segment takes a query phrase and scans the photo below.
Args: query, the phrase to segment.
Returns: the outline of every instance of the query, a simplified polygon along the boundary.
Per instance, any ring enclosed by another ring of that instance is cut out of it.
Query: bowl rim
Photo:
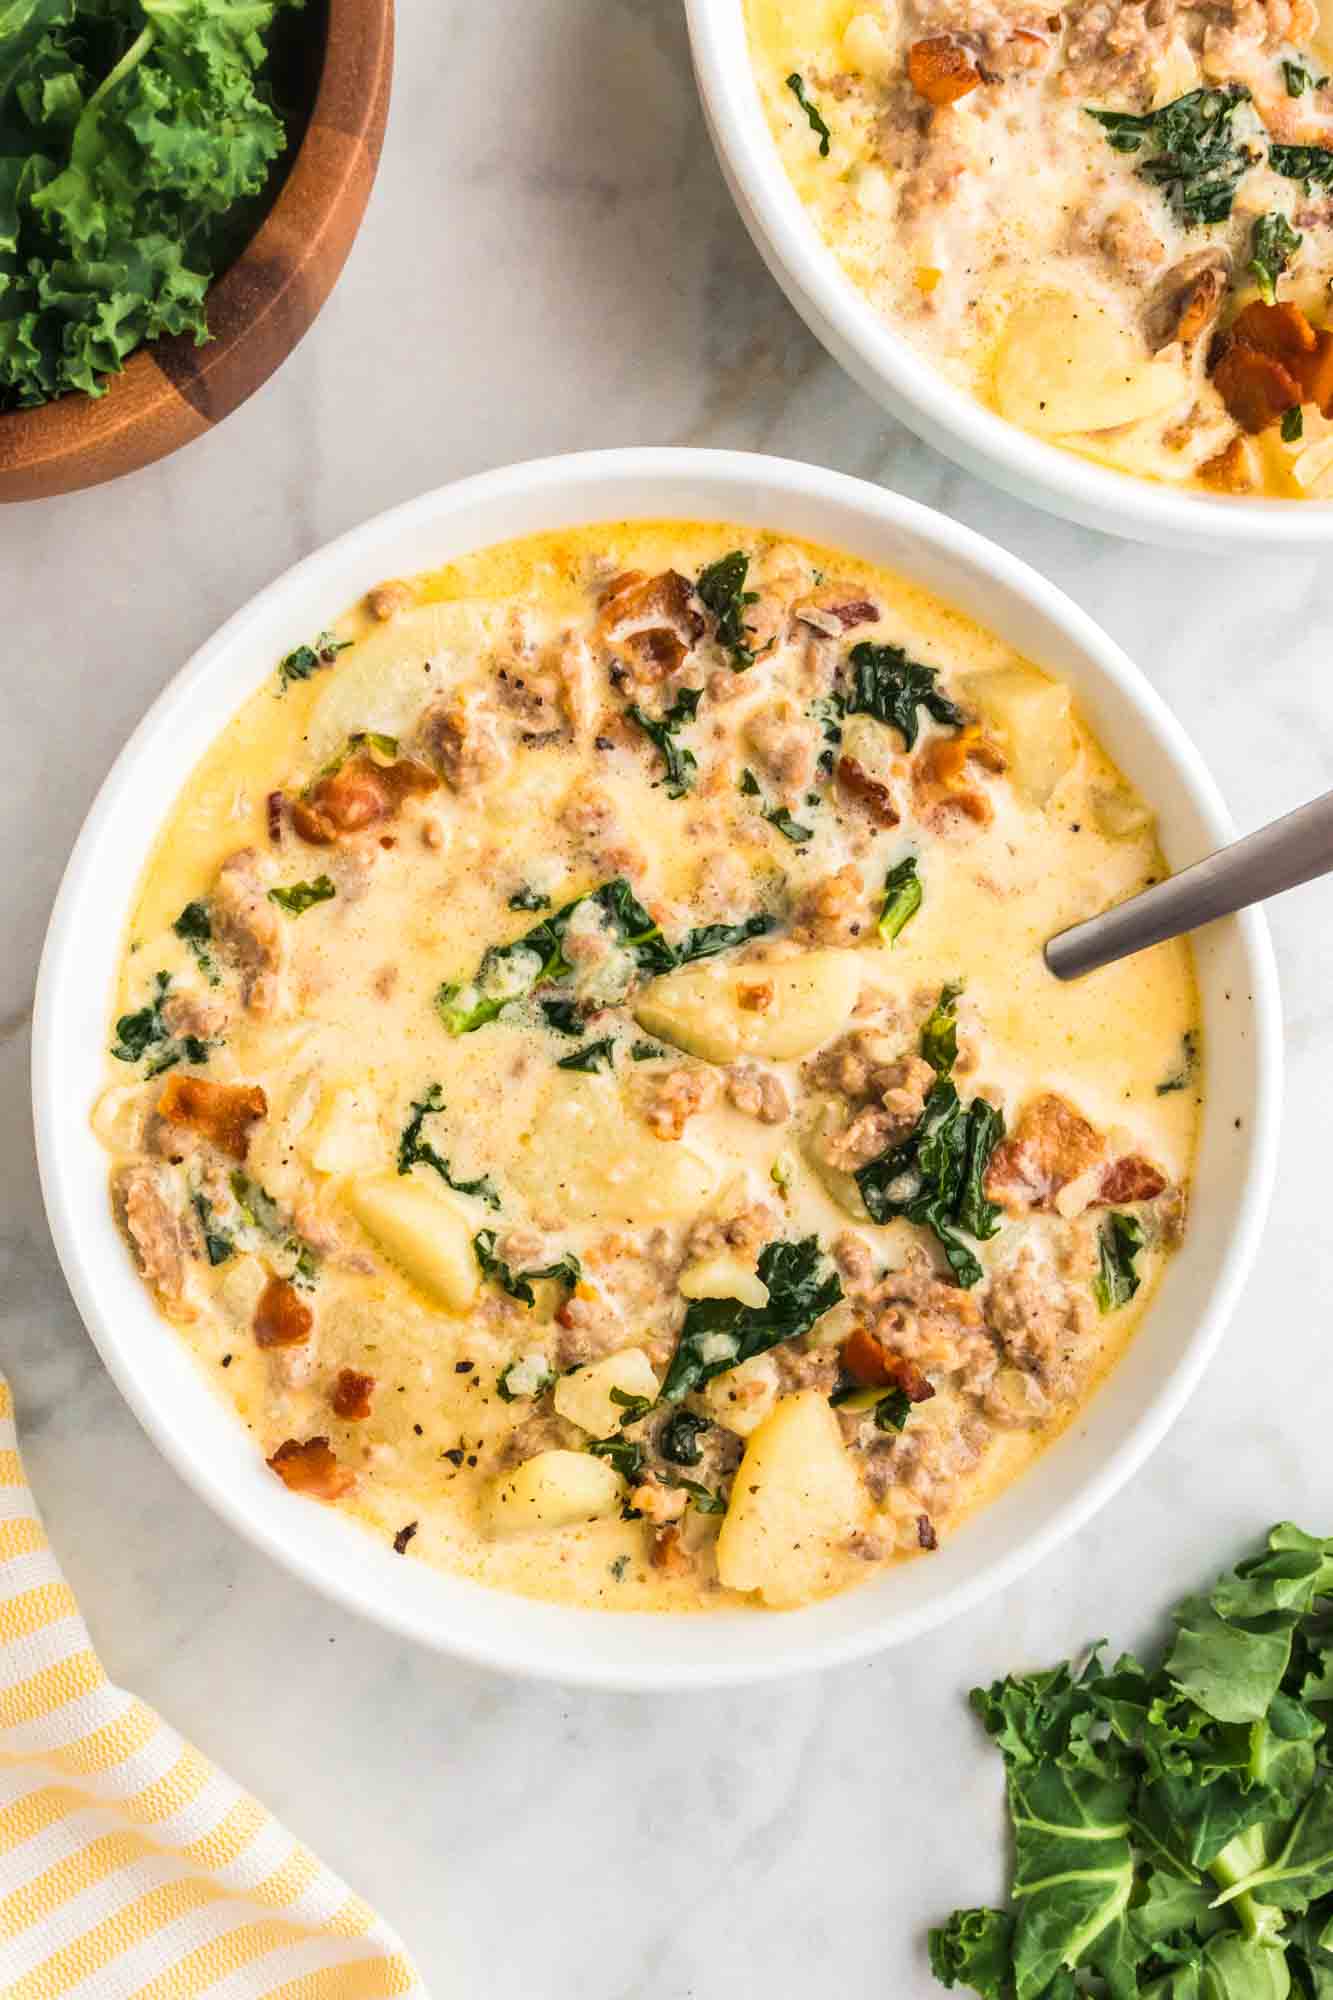
[[[1253,499],[1180,490],[1105,467],[1027,433],[951,383],[883,320],[842,269],[792,185],[771,134],[748,53],[744,0],[684,0],[694,64],[708,125],[734,199],[764,261],[812,330],[863,388],[908,426],[951,458],[1018,497],[1080,523],[1134,539],[1211,550],[1224,546],[1311,548],[1333,542],[1333,500]]]
[[[110,1374],[153,1442],[190,1487],[230,1525],[307,1584],[396,1633],[475,1663],[527,1677],[610,1690],[656,1690],[744,1685],[866,1657],[956,1618],[1014,1581],[1084,1524],[1141,1466],[1187,1402],[1219,1341],[1258,1244],[1275,1174],[1282,1063],[1281,1016],[1275,967],[1263,914],[1253,909],[1232,920],[1248,987],[1256,1085],[1245,1141],[1246,1168],[1236,1212],[1181,1356],[1096,1471],[999,1560],[917,1608],[824,1637],[796,1638],[798,1613],[773,1618],[763,1659],[674,1662],[588,1658],[580,1645],[559,1658],[531,1638],[479,1636],[384,1590],[371,1597],[333,1561],[294,1545],[283,1503],[303,1507],[278,1487],[252,1507],[171,1422],[165,1395],[135,1347],[135,1330],[107,1309],[63,1142],[72,1129],[87,1135],[89,1102],[68,1083],[57,1026],[63,986],[80,980],[79,904],[117,864],[113,841],[104,839],[138,780],[140,764],[213,679],[226,688],[231,714],[258,684],[246,647],[253,633],[272,627],[288,600],[317,586],[325,603],[341,577],[385,551],[390,575],[394,544],[498,505],[521,508],[580,487],[607,496],[573,519],[659,518],[658,492],[674,480],[727,495],[750,494],[755,519],[810,504],[913,537],[960,571],[978,570],[1056,626],[1111,684],[1128,717],[1159,747],[1214,842],[1233,832],[1217,788],[1183,729],[1143,674],[1076,604],[1022,561],[963,526],[903,496],[824,468],[752,454],[667,447],[590,452],[530,461],[456,481],[373,517],[290,567],[234,614],[168,682],[116,758],[85,819],[55,898],[38,972],[32,1043],[33,1110],[39,1173],[48,1222],[73,1300]],[[669,1614],[570,1612],[577,1625],[679,1625]],[[137,1325],[167,1326],[124,1263],[144,1306]],[[358,1523],[320,1508],[348,1537],[366,1534]],[[136,882],[151,845],[135,856]],[[532,1602],[486,1591],[507,1605]],[[216,1399],[239,1434],[235,1413]]]
[[[322,47],[305,123],[278,190],[239,253],[210,281],[206,296],[214,337],[197,349],[187,335],[165,335],[139,344],[99,398],[69,391],[39,406],[0,411],[0,505],[88,490],[154,464],[216,427],[251,397],[288,359],[322,313],[359,231],[377,171],[387,121],[395,34],[395,0],[328,0]]]

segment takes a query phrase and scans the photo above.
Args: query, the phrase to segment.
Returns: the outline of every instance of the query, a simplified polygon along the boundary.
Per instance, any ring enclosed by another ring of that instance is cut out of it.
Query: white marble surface
[[[330,308],[279,377],[209,440],[114,488],[0,513],[4,956],[0,960],[0,1357],[14,1382],[33,1482],[108,1665],[261,1794],[399,1925],[436,1992],[495,2000],[714,2000],[721,1992],[911,2000],[932,1990],[921,1950],[928,1921],[999,1887],[999,1785],[962,1700],[972,1681],[1102,1634],[1141,1643],[1164,1604],[1282,1514],[1333,1529],[1328,1132],[1333,1122],[1333,888],[1319,885],[1275,909],[1291,1067],[1279,1193],[1258,1271],[1207,1384],[1145,1472],[1083,1535],[973,1622],[870,1665],[759,1691],[684,1699],[614,1698],[514,1685],[399,1644],[310,1594],[234,1538],[158,1459],[101,1368],[66,1295],[41,1214],[27,1109],[28,1020],[36,958],[59,871],[94,789],[148,701],[216,623],[288,563],[370,513],[460,473],[564,448],[646,441],[753,447],[825,462],[912,493],[1001,540],[1069,589],[1140,660],[1195,735],[1244,827],[1333,784],[1333,576],[1320,558],[1185,557],[1117,543],[1039,515],[965,477],[888,422],[816,347],[766,276],[732,213],[698,118],[677,0],[403,0],[397,85],[383,168],[364,231]]]

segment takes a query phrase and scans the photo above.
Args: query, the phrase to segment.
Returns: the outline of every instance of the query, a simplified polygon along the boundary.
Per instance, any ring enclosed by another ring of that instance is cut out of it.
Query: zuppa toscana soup
[[[95,1128],[112,1155],[110,1197],[142,1277],[287,1488],[354,1514],[401,1553],[512,1591],[615,1609],[798,1604],[931,1549],[1066,1425],[1131,1338],[1184,1225],[1202,1058],[1190,949],[1179,943],[1066,988],[1043,970],[1046,935],[1161,873],[1151,814],[1098,747],[1064,687],[941,603],[865,562],[732,526],[669,523],[597,526],[493,549],[409,582],[393,581],[287,657],[185,781],[142,879],[130,923]]]
[[[1054,9],[1044,0],[745,0],[754,68],[776,145],[797,192],[852,281],[897,331],[946,377],[1025,430],[1127,473],[1172,484],[1297,498],[1333,495],[1333,332],[1327,292],[1333,271],[1333,62],[1317,0],[1071,0]]]

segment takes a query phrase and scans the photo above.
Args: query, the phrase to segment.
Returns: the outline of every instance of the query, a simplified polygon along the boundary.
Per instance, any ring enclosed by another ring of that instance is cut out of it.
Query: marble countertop
[[[911,2000],[932,1990],[922,1950],[928,1922],[999,1890],[1000,1775],[963,1702],[971,1683],[1101,1635],[1143,1644],[1160,1610],[1283,1515],[1333,1529],[1333,1374],[1325,1355],[1333,1277],[1326,1136],[1333,1123],[1333,885],[1311,887],[1272,912],[1288,1021],[1289,1099],[1277,1199],[1257,1271],[1206,1384],[1145,1471],[1085,1532],[975,1619],[870,1664],[749,1692],[670,1699],[614,1697],[511,1684],[396,1642],[310,1593],[234,1537],[164,1465],[109,1382],[66,1295],[41,1212],[27,1108],[28,1028],[36,959],[59,872],[95,787],[152,696],[222,619],[285,566],[372,512],[465,472],[562,449],[641,442],[719,444],[817,460],[902,490],[997,538],[1070,591],[1140,661],[1192,732],[1244,828],[1333,785],[1333,574],[1319,557],[1194,557],[1116,542],[1039,514],[965,476],[893,424],[827,359],[768,279],[732,210],[699,119],[677,0],[405,0],[389,140],[365,227],[332,303],[281,374],[213,436],[116,487],[0,513],[5,703],[0,801],[6,853],[0,1007],[0,1356],[13,1381],[31,1477],[107,1666],[254,1789],[399,1927],[436,1995],[485,1993],[488,2000],[708,2000],[727,1992]]]

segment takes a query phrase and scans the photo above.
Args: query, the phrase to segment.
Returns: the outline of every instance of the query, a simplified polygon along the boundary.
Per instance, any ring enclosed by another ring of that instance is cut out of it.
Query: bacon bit
[[[1300,308],[1288,300],[1269,305],[1257,299],[1245,307],[1217,345],[1212,364],[1213,381],[1228,410],[1244,430],[1255,435],[1278,421],[1288,410],[1307,400],[1318,401],[1316,387],[1326,396],[1333,387],[1333,361],[1328,346]]]
[[[241,1162],[247,1157],[250,1126],[267,1112],[267,1097],[259,1085],[225,1085],[175,1071],[167,1080],[157,1102],[157,1114],[166,1121],[194,1129],[215,1146]]]
[[[694,602],[693,585],[680,573],[671,569],[651,578],[635,570],[612,579],[600,609],[601,636],[610,650],[627,660],[649,682],[659,681],[678,670],[705,629],[706,621]]]
[[[376,1380],[375,1376],[344,1367],[338,1374],[330,1399],[333,1412],[343,1421],[362,1421],[370,1416]]]
[[[1052,1091],[1038,1095],[1023,1107],[1013,1133],[994,1150],[985,1177],[986,1195],[1012,1213],[1027,1208],[1050,1209],[1061,1189],[1096,1167],[1104,1152],[1103,1136],[1065,1099]]]
[[[316,1436],[303,1441],[287,1439],[266,1462],[291,1491],[326,1501],[336,1500],[350,1490],[355,1483],[355,1474],[339,1465],[326,1436]]]
[[[743,1011],[764,1012],[771,1006],[775,989],[772,981],[767,981],[762,983],[740,987],[737,993],[737,1004]]]
[[[366,751],[357,751],[339,769],[318,780],[307,794],[292,805],[292,820],[298,835],[312,845],[329,846],[342,836],[358,833],[381,821],[395,817],[407,798],[437,790],[441,780],[426,765],[411,759],[401,759],[389,765],[379,765]]]
[[[308,1340],[313,1326],[313,1313],[288,1281],[276,1276],[271,1276],[256,1305],[253,1328],[256,1345],[265,1349],[303,1345]]]
[[[401,1555],[406,1553],[409,1544],[418,1532],[419,1522],[413,1521],[406,1524],[397,1531],[393,1539],[393,1548],[394,1552]]]
[[[898,824],[901,816],[892,791],[886,783],[875,777],[855,758],[843,754],[838,760],[835,774],[839,789],[853,802],[863,807],[872,823],[881,828],[892,828]]]
[[[980,72],[962,48],[947,36],[936,36],[917,41],[908,50],[907,65],[910,82],[918,94],[933,106],[941,107],[952,103],[977,87],[982,80]]]
[[[927,1551],[935,1551],[938,1547],[938,1536],[929,1515],[923,1513],[917,1517],[917,1536],[920,1549]]]
[[[1315,350],[1302,358],[1300,366],[1293,371],[1301,384],[1303,400],[1317,406],[1321,414],[1327,418],[1333,415],[1333,331],[1321,328],[1317,333]]]
[[[1213,381],[1229,413],[1246,433],[1257,434],[1271,427],[1290,409],[1299,405],[1301,398],[1299,384],[1282,364],[1258,349],[1236,340],[1227,348],[1213,370]]]
[[[282,845],[282,819],[284,796],[280,790],[268,793],[266,803],[268,836],[271,844]]]
[[[1200,467],[1199,476],[1208,484],[1226,492],[1244,492],[1252,489],[1257,482],[1250,448],[1246,440],[1239,434],[1232,437],[1226,446]]]
[[[1230,328],[1232,338],[1260,351],[1289,367],[1303,356],[1314,353],[1317,343],[1316,331],[1301,308],[1288,300],[1269,304],[1255,299],[1240,312]]]
[[[928,1401],[937,1392],[916,1364],[888,1347],[867,1327],[858,1325],[842,1344],[840,1354],[843,1369],[862,1387],[900,1388],[912,1404]]]
[[[683,1543],[680,1527],[673,1524],[657,1530],[654,1537],[651,1558],[653,1566],[669,1575],[683,1575],[692,1569],[692,1560]]]
[[[793,614],[796,619],[829,637],[836,637],[842,632],[862,624],[876,622],[880,616],[879,607],[868,598],[843,595],[853,586],[832,584],[825,584],[793,606]]]
[[[953,736],[941,736],[931,739],[915,759],[912,769],[913,788],[920,818],[952,810],[979,824],[988,824],[993,817],[993,805],[985,792],[965,782],[968,764],[974,762],[994,774],[1006,770],[1006,760],[1000,748],[983,735],[979,727],[972,723]]]
[[[1097,1199],[1099,1205],[1112,1205],[1152,1200],[1166,1189],[1167,1179],[1160,1169],[1138,1154],[1120,1157],[1106,1169]]]

